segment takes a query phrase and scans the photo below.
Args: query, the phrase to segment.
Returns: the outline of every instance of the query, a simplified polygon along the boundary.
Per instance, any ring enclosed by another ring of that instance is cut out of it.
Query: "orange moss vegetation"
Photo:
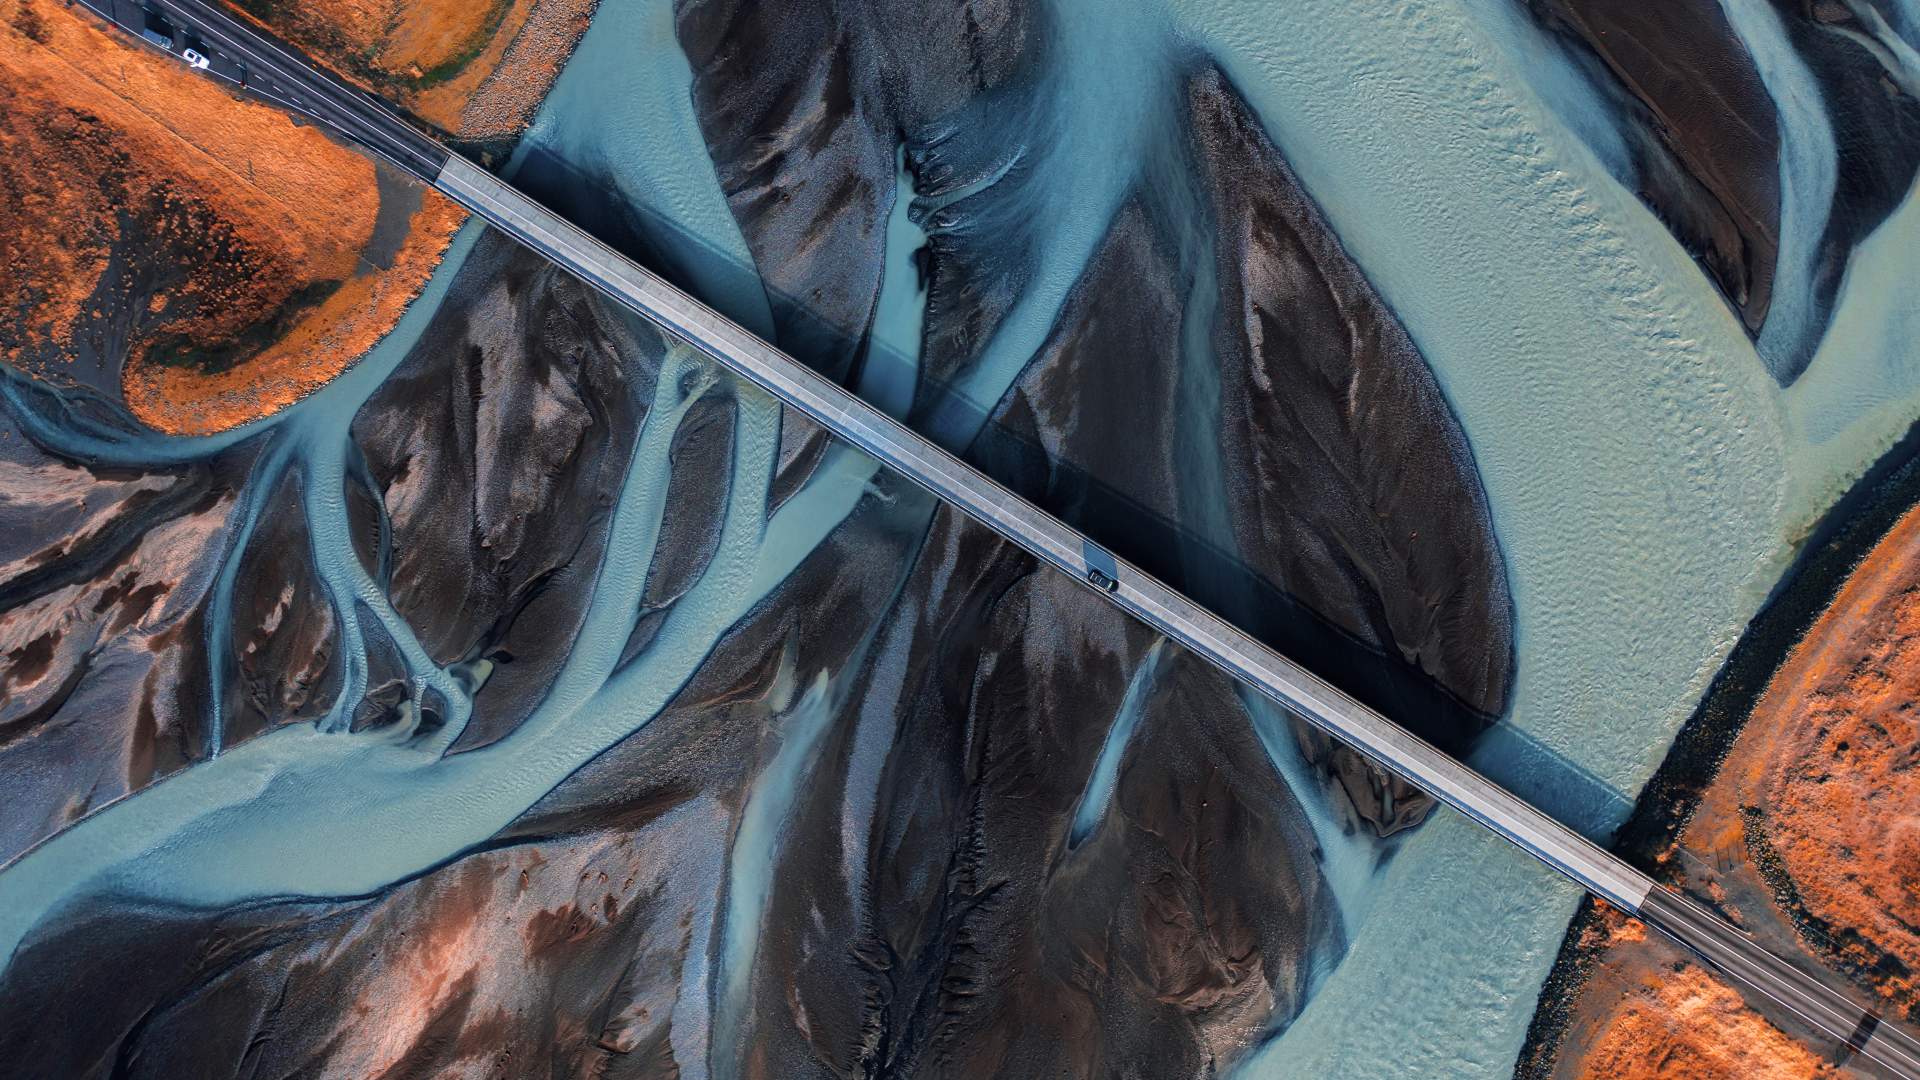
[[[19,285],[41,298],[44,332],[64,338],[104,270],[111,245],[121,234],[114,212],[151,186],[160,189],[158,202],[217,232],[208,239],[236,244],[252,257],[276,258],[282,266],[309,266],[319,275],[345,277],[372,229],[377,206],[370,163],[333,145],[314,130],[295,128],[272,110],[242,106],[208,82],[183,78],[176,63],[133,49],[50,0],[0,0],[0,69],[9,92],[8,108],[0,116],[0,180],[10,197],[0,204],[0,242],[11,274],[27,271]],[[189,140],[206,131],[221,135],[204,148]],[[217,294],[209,300],[231,304],[237,297]],[[218,287],[201,277],[195,291]],[[198,212],[203,208],[221,219],[217,225]]]
[[[426,200],[389,270],[370,267],[360,257],[374,236],[380,202],[371,161],[266,106],[248,103],[52,0],[0,0],[0,80],[9,92],[0,123],[0,297],[10,320],[0,328],[0,355],[45,377],[60,377],[80,342],[91,342],[109,364],[125,354],[122,388],[133,413],[162,430],[187,434],[222,430],[273,412],[335,377],[389,328],[437,262],[462,214],[436,196]],[[162,342],[174,343],[191,365],[194,352],[230,354],[210,368],[156,365],[149,355]],[[264,325],[286,331],[275,341],[248,342]]]
[[[1854,971],[1871,969],[1889,956],[1899,968],[1879,972],[1874,989],[1904,1010],[1920,1006],[1920,891],[1920,719],[1914,711],[1920,700],[1920,509],[1909,512],[1864,560],[1776,675],[1749,722],[1736,755],[1754,764],[1742,777],[1745,803],[1761,807],[1760,825],[1807,913],[1832,928],[1832,957]]]
[[[1586,923],[1576,944],[1592,958],[1551,1074],[1556,1080],[1807,1080],[1841,1075],[1814,1051],[1780,1030],[1744,1002],[1738,993],[1667,938],[1649,934],[1645,924],[1601,903],[1596,918]]]
[[[204,434],[220,431],[278,411],[326,384],[375,345],[396,322],[438,264],[453,234],[465,220],[465,212],[435,192],[427,191],[421,208],[412,215],[409,235],[391,265],[385,268],[359,267],[355,273],[299,319],[263,351],[232,370],[210,373],[183,366],[129,362],[123,378],[123,393],[136,415],[149,425],[173,434]]]
[[[318,60],[393,99],[424,120],[462,138],[477,141],[511,139],[525,127],[587,25],[597,0],[301,0],[228,0]]]
[[[1705,970],[1689,962],[1645,971],[1641,984],[1620,995],[1602,1021],[1596,1036],[1575,1074],[1582,1080],[1809,1080],[1836,1075],[1832,1067],[1747,1007],[1738,994]]]

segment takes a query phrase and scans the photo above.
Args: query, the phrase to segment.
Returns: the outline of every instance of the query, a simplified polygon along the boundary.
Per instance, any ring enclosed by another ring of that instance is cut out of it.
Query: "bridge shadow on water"
[[[1586,767],[1508,721],[1490,728],[1466,757],[1467,762],[1506,789],[1603,848],[1610,847],[1615,835],[1635,809],[1636,799]]]
[[[1102,545],[1451,754],[1467,759],[1492,779],[1602,845],[1632,810],[1633,798],[1576,762],[1521,730],[1463,702],[1402,656],[1377,648],[1309,609],[1232,550],[1073,463],[1059,459],[1028,435],[992,421],[993,403],[978,403],[959,389],[920,374],[910,426],[923,415],[964,418],[947,429],[978,432],[966,445],[945,447]],[[882,364],[913,372],[918,360],[883,348],[859,327],[837,326],[815,315],[802,299],[769,292],[754,266],[632,199],[603,171],[574,164],[543,148],[525,147],[505,171],[520,189],[616,249],[760,334],[768,334],[767,313],[772,313],[782,348],[850,387],[867,365]]]

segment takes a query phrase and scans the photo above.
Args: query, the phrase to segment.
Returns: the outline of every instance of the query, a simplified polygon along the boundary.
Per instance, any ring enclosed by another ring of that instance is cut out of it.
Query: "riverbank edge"
[[[1916,422],[1825,514],[1715,676],[1699,705],[1677,734],[1659,768],[1641,790],[1631,814],[1615,835],[1610,850],[1661,883],[1670,883],[1675,877],[1661,858],[1688,824],[1776,672],[1862,562],[1910,509],[1920,502],[1920,422]],[[1581,902],[1569,924],[1553,966],[1545,980],[1514,1069],[1514,1080],[1551,1080],[1577,1001],[1606,945],[1603,903],[1588,895]]]

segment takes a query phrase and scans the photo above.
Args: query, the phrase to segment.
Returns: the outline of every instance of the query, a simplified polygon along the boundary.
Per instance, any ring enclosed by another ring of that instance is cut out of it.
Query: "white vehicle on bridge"
[[[209,65],[209,58],[191,48],[184,48],[181,53],[181,58],[193,69],[206,69]]]

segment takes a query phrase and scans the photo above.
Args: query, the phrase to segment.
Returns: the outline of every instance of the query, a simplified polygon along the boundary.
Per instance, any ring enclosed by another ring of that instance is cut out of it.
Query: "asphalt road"
[[[452,152],[404,120],[376,97],[307,62],[286,45],[219,6],[195,0],[79,0],[84,5],[135,36],[151,26],[148,12],[157,12],[174,31],[175,53],[190,45],[210,58],[209,74],[242,86],[245,90],[334,130],[429,184],[434,182]]]
[[[865,402],[670,285],[421,132],[368,94],[314,67],[277,41],[203,0],[155,0],[150,5],[214,51],[216,73],[335,130],[432,185],[505,232],[581,276],[612,299],[688,340],[694,346],[1038,557],[1088,583],[1102,596],[1493,831],[1608,902],[1639,916],[1766,1000],[1900,1080],[1920,1080],[1920,1042],[1863,1008],[1825,980],[1785,962],[1700,905],[1659,886],[1631,866],[1131,565]],[[137,36],[142,8],[129,0],[82,0]]]

